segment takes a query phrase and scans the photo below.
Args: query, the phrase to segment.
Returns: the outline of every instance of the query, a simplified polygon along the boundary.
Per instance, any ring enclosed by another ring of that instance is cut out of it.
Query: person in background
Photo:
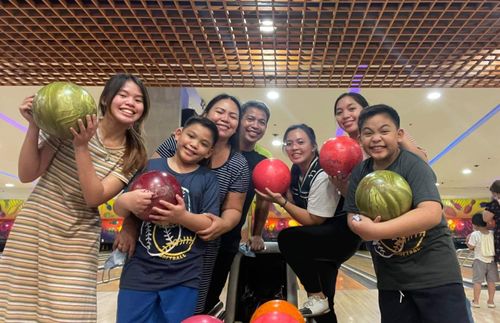
[[[98,267],[99,240],[101,231],[97,207],[119,193],[136,171],[145,165],[147,158],[143,135],[143,123],[148,114],[150,106],[147,90],[138,78],[129,74],[116,74],[107,81],[99,100],[100,120],[95,115],[86,117],[87,126],[80,120],[78,129],[72,129],[73,139],[59,139],[41,131],[34,121],[32,114],[33,96],[26,98],[20,106],[21,115],[28,121],[29,125],[19,158],[19,177],[22,182],[30,182],[40,178],[17,217],[0,261],[0,322],[54,322],[58,321],[93,322],[97,320],[96,274]]]
[[[200,165],[213,153],[213,147],[218,137],[217,125],[205,118],[193,117],[186,121],[185,126],[176,130],[175,135],[177,150],[173,157],[151,159],[143,170],[136,174],[136,178],[142,173],[154,170],[174,175],[181,187],[183,196],[176,196],[178,204],[174,205],[165,201],[160,201],[162,208],[153,207],[150,217],[151,221],[142,221],[138,242],[133,256],[126,262],[121,275],[118,299],[117,322],[179,322],[193,315],[197,300],[204,254],[207,243],[197,237],[196,232],[208,228],[213,220],[205,214],[219,215],[219,189],[216,175],[207,168]],[[152,193],[145,190],[127,191],[119,196],[114,205],[115,212],[122,217],[140,215],[151,205]]]
[[[474,261],[472,266],[473,270],[473,286],[474,297],[472,301],[472,307],[479,308],[480,306],[479,302],[482,284],[486,279],[488,290],[488,296],[487,305],[490,309],[495,307],[494,301],[495,289],[496,288],[495,284],[499,278],[497,267],[494,258],[494,244],[493,233],[489,231],[481,213],[475,213],[472,218],[472,222],[474,230],[468,237],[467,242],[469,249],[474,251]]]
[[[469,321],[461,274],[453,243],[442,210],[441,198],[436,186],[436,176],[428,164],[417,155],[400,148],[400,143],[403,139],[404,132],[400,127],[399,114],[392,108],[385,105],[376,105],[363,110],[359,117],[360,141],[363,148],[370,157],[355,167],[350,175],[349,188],[344,210],[348,212],[348,224],[353,231],[366,241],[373,241],[370,250],[377,278],[377,285],[379,292],[379,305],[382,322],[447,322],[452,323]],[[401,175],[408,183],[413,193],[411,210],[397,217],[381,223],[379,216],[373,220],[360,212],[355,202],[356,190],[360,181],[368,174],[378,170],[389,170]]]
[[[482,205],[485,209],[483,212],[483,220],[487,223],[494,221],[495,224],[494,231],[495,259],[496,263],[500,265],[500,180],[495,180],[490,187],[490,191],[492,195],[492,200],[489,202]]]

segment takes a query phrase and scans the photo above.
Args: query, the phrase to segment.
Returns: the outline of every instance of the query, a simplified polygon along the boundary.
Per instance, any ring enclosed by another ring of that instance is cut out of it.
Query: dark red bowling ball
[[[339,136],[339,137],[328,139],[323,145],[320,150],[319,157],[319,161],[321,166],[326,173],[331,176],[338,176],[336,175],[348,176],[356,165],[362,161],[363,157],[361,147],[357,141],[347,136]]]
[[[252,178],[253,183],[256,189],[264,193],[266,192],[265,189],[267,186],[272,192],[279,193],[285,193],[290,185],[291,179],[290,171],[287,165],[283,161],[273,158],[263,160],[257,164],[253,171]]]
[[[152,170],[144,173],[138,176],[133,182],[130,187],[130,191],[141,189],[147,190],[153,193],[152,204],[141,214],[135,214],[144,221],[149,221],[149,216],[153,207],[163,208],[159,201],[164,200],[173,204],[177,204],[176,195],[183,196],[181,187],[180,185],[174,176],[166,172]]]

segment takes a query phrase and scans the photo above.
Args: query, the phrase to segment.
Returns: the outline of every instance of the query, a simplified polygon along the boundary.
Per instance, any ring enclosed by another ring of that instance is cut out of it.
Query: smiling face
[[[310,163],[314,158],[316,149],[311,140],[305,131],[299,128],[297,128],[288,132],[285,139],[285,150],[291,162],[296,165],[308,167]]]
[[[215,103],[208,113],[207,113],[206,117],[215,123],[218,129],[219,133],[219,139],[225,140],[227,141],[236,131],[238,127],[239,121],[239,110],[237,105],[230,99],[222,99]]]
[[[360,140],[364,150],[373,158],[376,169],[384,169],[390,165],[397,157],[400,151],[399,145],[403,137],[403,130],[398,128],[389,115],[385,113],[380,113],[367,118],[363,124],[360,133]]]
[[[350,96],[346,95],[341,99],[337,103],[335,110],[335,118],[340,127],[345,131],[352,137],[357,137],[358,133],[358,118],[363,108],[361,105]]]
[[[264,135],[267,128],[267,116],[265,112],[257,108],[251,107],[246,109],[241,121],[241,127],[240,131],[241,139],[247,142],[252,145],[259,141]]]
[[[136,121],[140,119],[144,111],[144,101],[143,94],[139,86],[131,80],[127,80],[113,98],[111,102],[109,110],[112,117],[121,123],[128,126],[133,125]]]
[[[177,142],[177,149],[176,153],[181,161],[187,164],[196,164],[207,158],[212,154],[214,142],[214,138],[210,129],[199,123],[194,123],[186,127],[177,129],[175,135]]]

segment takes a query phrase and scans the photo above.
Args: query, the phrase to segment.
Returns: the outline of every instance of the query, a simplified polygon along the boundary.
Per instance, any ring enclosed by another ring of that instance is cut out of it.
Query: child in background
[[[493,233],[486,228],[487,224],[483,219],[483,215],[481,213],[473,214],[472,221],[473,227],[475,231],[471,233],[467,240],[467,244],[470,250],[474,250],[473,275],[473,280],[474,285],[473,289],[474,293],[474,298],[471,305],[476,308],[480,307],[479,301],[482,282],[486,279],[488,290],[488,298],[487,305],[490,309],[495,307],[494,301],[495,285],[499,278],[497,266],[494,260],[494,244]]]
[[[118,300],[117,322],[180,322],[194,313],[197,300],[204,254],[207,243],[195,234],[199,231],[207,228],[213,223],[208,214],[219,215],[219,189],[216,175],[209,169],[199,165],[212,154],[214,145],[218,138],[217,125],[208,119],[200,117],[191,117],[183,127],[174,131],[177,147],[175,155],[170,158],[158,158],[149,160],[144,171],[157,170],[167,172],[174,175],[182,188],[183,196],[176,196],[178,204],[176,205],[161,200],[162,208],[153,207],[152,222],[142,222],[139,236],[133,255],[125,265],[122,272]],[[114,206],[116,214],[123,216],[142,213],[151,203],[152,193],[144,190],[135,190],[123,193],[116,201]]]
[[[355,167],[351,174],[347,199],[344,209],[349,213],[348,224],[353,231],[365,240],[374,241],[370,249],[377,277],[377,286],[379,290],[379,305],[382,322],[428,322],[453,323],[469,321],[461,274],[449,230],[443,215],[440,195],[436,187],[436,176],[428,164],[417,155],[401,148],[399,144],[403,140],[404,132],[400,127],[399,114],[392,108],[385,105],[376,105],[363,110],[358,119],[361,145],[370,157]],[[356,188],[363,177],[376,170],[388,170],[398,173],[408,182],[413,193],[412,207],[409,211],[391,220],[380,222],[380,216],[374,220],[360,214],[355,202]]]
[[[19,159],[19,177],[22,182],[30,182],[41,177],[17,217],[0,262],[0,322],[97,322],[96,278],[100,235],[100,219],[97,207],[118,194],[136,171],[145,165],[147,158],[142,132],[142,124],[148,113],[149,101],[146,88],[137,77],[127,74],[117,74],[108,80],[98,101],[101,118],[97,123],[97,116],[86,116],[87,127],[80,120],[78,129],[72,129],[73,140],[63,140],[50,136],[38,128],[31,113],[33,96],[27,97],[20,106],[20,112],[29,124]]]

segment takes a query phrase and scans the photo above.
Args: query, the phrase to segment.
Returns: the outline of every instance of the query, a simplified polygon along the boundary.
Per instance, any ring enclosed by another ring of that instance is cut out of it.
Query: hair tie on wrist
[[[285,201],[281,207],[284,208],[285,208],[286,205],[288,201],[285,197]]]

